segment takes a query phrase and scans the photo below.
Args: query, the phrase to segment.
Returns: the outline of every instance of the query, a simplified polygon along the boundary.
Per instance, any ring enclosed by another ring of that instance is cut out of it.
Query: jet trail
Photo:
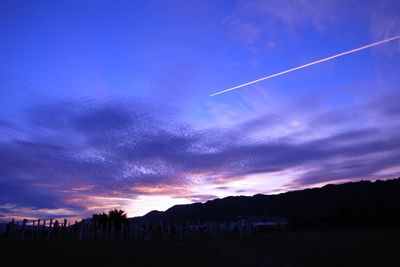
[[[339,57],[356,52],[372,47],[388,42],[395,40],[400,39],[400,35],[398,36],[393,37],[376,42],[357,48],[337,54],[326,58],[315,61],[296,67],[287,70],[274,74],[251,81],[231,88],[211,94],[210,97],[225,93],[243,87],[259,82],[265,80],[282,75],[287,73],[311,66],[317,64]]]

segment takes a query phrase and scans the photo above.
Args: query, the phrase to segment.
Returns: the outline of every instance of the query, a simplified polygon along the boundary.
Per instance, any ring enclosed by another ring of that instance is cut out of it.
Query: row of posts
[[[95,221],[89,219],[71,224],[65,219],[61,221],[55,220],[30,220],[24,219],[21,224],[13,220],[7,225],[6,238],[14,240],[173,240],[200,239],[219,238],[225,236],[251,237],[255,229],[251,223],[242,220],[236,221],[198,223],[192,223],[188,221],[184,224],[159,222],[155,224],[147,222],[143,224],[136,223],[132,221],[128,221],[117,225],[113,222],[102,225]]]

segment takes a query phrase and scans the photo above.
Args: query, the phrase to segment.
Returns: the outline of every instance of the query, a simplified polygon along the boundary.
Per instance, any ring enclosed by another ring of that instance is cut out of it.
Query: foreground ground
[[[240,239],[234,238],[218,240],[169,241],[134,242],[130,241],[120,242],[21,242],[1,240],[1,260],[9,266],[106,266],[283,266],[400,266],[399,246],[400,242],[400,230],[357,230],[345,231],[320,231],[316,232],[306,231],[297,232],[292,231],[263,233],[249,239]]]

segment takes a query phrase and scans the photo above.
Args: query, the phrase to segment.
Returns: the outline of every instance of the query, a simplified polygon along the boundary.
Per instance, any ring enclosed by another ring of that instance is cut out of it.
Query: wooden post
[[[163,222],[160,218],[160,239],[163,240],[164,240],[165,237],[164,232],[164,227]]]
[[[78,238],[77,234],[78,230],[77,227],[78,229],[78,221],[76,220],[73,227],[73,234],[74,238]]]
[[[64,240],[66,236],[67,226],[67,219],[64,219],[62,231],[62,237]]]
[[[30,233],[31,234],[30,237],[32,240],[35,239],[36,229],[36,220],[33,220],[32,223],[32,227]]]
[[[14,234],[16,239],[19,239],[20,230],[20,226],[18,221],[17,220],[15,227]]]
[[[53,226],[55,238],[58,239],[59,239],[60,229],[59,230],[60,226],[59,221],[57,220],[55,220],[54,227]]]
[[[35,239],[39,237],[40,231],[39,233],[40,229],[40,225],[41,219],[38,219],[37,227],[36,228],[34,232],[35,232]]]
[[[49,226],[47,234],[47,240],[49,240],[50,239],[53,225],[53,219],[50,219]]]
[[[134,237],[134,232],[135,228],[134,230],[134,225],[133,221],[130,221],[129,224],[129,239],[133,239]]]
[[[23,240],[25,239],[25,228],[28,221],[27,219],[23,219],[21,231],[20,235],[21,233],[20,239]]]
[[[8,239],[10,239],[14,238],[15,222],[14,217],[11,222],[9,224],[7,236],[8,236]]]
[[[110,230],[109,229],[110,227],[108,219],[106,223],[105,234],[105,239],[108,240],[109,240],[110,236]]]
[[[115,238],[115,231],[114,220],[112,220],[111,223],[111,240],[114,240]]]
[[[146,221],[145,236],[145,240],[149,240],[150,236],[149,229],[149,221]]]
[[[85,219],[82,219],[81,222],[79,234],[79,240],[83,240],[84,232],[84,227]]]
[[[188,219],[186,222],[185,237],[186,240],[189,236],[189,228],[190,222]]]
[[[92,225],[94,229],[93,230],[93,237],[96,241],[98,239],[99,233],[99,224],[97,220],[95,221],[92,220]]]
[[[66,225],[65,235],[67,239],[71,239],[71,235],[72,231],[71,223],[67,221],[67,227]]]
[[[125,225],[125,223],[122,223],[121,225],[120,236],[120,240],[124,240]]]
[[[46,224],[46,220],[43,220],[43,224],[40,230],[40,239],[43,239],[44,237],[44,236],[46,229],[45,230]]]

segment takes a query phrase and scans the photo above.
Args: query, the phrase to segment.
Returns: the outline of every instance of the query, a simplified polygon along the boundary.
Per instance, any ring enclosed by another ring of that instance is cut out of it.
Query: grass
[[[74,241],[63,242],[59,241],[46,242],[20,241],[1,240],[2,259],[9,266],[139,266],[283,266],[400,266],[400,260],[398,256],[398,246],[400,242],[400,230],[341,230],[339,231],[289,231],[264,233],[247,239],[232,238],[212,240],[168,241],[149,241],[145,242],[127,241],[102,242],[86,241],[82,242]]]

